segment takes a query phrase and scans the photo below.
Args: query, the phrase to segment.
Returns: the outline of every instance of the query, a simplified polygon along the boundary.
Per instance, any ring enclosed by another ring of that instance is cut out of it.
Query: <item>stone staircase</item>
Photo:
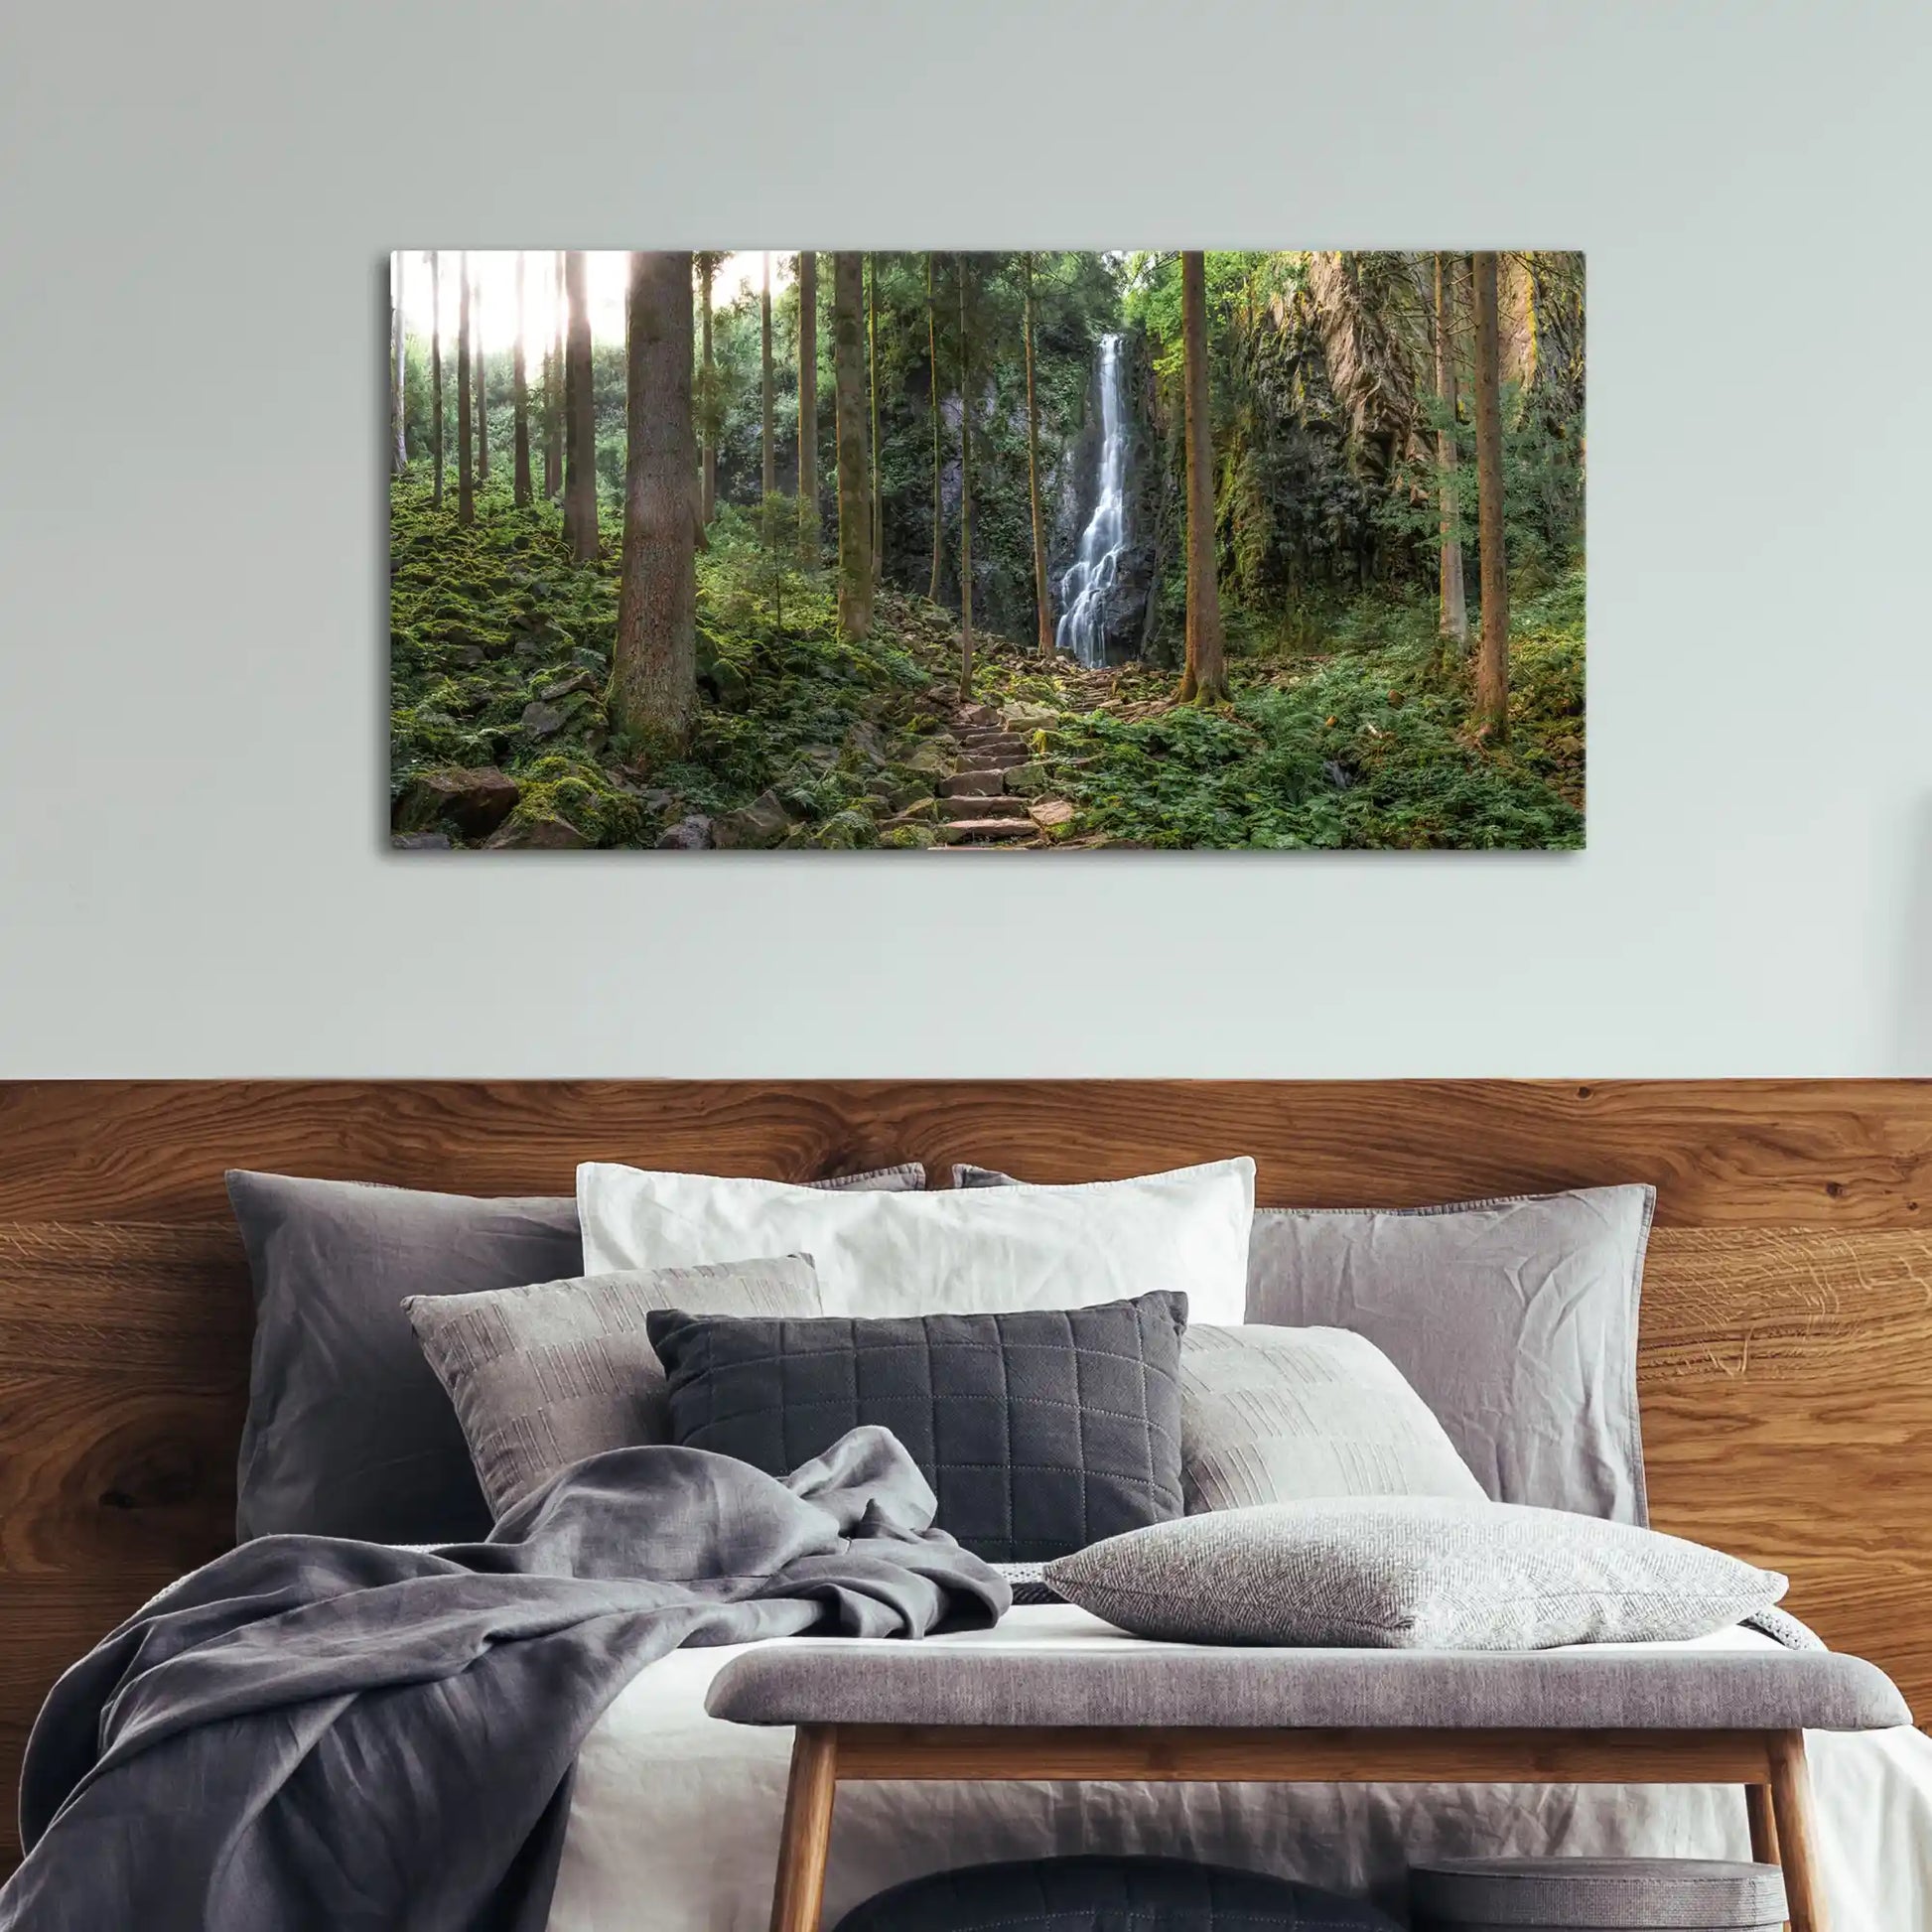
[[[1006,772],[1029,761],[1030,748],[1025,738],[1007,728],[990,706],[961,705],[955,711],[950,729],[960,749],[958,770],[938,782],[939,838],[941,848],[956,849],[1000,844],[1044,843],[1041,830],[1031,815],[1031,799],[1006,792]]]
[[[1028,773],[1032,782],[1023,790],[1009,791],[1008,778],[1038,762],[1032,742],[1023,730],[1007,725],[998,710],[988,704],[954,702],[944,720],[944,736],[936,735],[928,742],[940,752],[942,764],[932,778],[935,795],[889,824],[919,825],[933,840],[930,849],[955,851],[1047,846],[1047,827],[1065,824],[1074,814],[1070,803],[1037,795],[1038,770]]]

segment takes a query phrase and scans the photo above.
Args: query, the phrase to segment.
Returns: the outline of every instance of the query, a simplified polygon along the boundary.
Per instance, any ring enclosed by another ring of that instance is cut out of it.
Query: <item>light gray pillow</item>
[[[1629,1525],[1504,1504],[1437,1499],[1327,1500],[1214,1512],[1130,1532],[1045,1565],[1045,1581],[1068,1599],[1132,1633],[1180,1641],[1291,1646],[1526,1651],[1568,1644],[1684,1641],[1727,1627],[1779,1600],[1787,1580],[1713,1550]]]
[[[470,1295],[412,1298],[403,1305],[425,1358],[448,1394],[487,1502],[495,1516],[571,1463],[607,1449],[669,1442],[666,1374],[645,1330],[649,1312],[675,1310],[702,1315],[801,1317],[822,1313],[817,1276],[808,1256],[778,1258],[553,1281]]]
[[[1488,1497],[1638,1525],[1648,1521],[1636,1380],[1639,1295],[1655,1195],[1648,1185],[1627,1185],[1411,1210],[1258,1210],[1251,1237],[1248,1317],[1253,1322],[1345,1327],[1380,1347],[1433,1411]]]
[[[1488,1497],[1639,1524],[1648,1520],[1636,1387],[1636,1355],[1641,1276],[1656,1196],[1648,1185],[1622,1185],[1407,1209],[1256,1209],[1250,1241],[1247,1311],[1249,1323],[1347,1328],[1379,1346],[1438,1419]],[[1014,1184],[996,1171],[955,1166],[954,1185]]]
[[[1248,1325],[1190,1327],[1182,1341],[1180,1360],[1182,1475],[1186,1511],[1190,1513],[1325,1497],[1428,1496],[1481,1500],[1484,1493],[1428,1408],[1384,1354],[1367,1338],[1343,1329]]]

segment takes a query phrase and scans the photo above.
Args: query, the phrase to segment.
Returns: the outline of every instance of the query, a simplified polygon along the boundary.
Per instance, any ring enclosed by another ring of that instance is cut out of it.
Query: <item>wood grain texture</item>
[[[1932,1190],[1932,1106],[1926,1083],[1905,1081],[1625,1082],[33,1082],[0,1084],[0,1220],[220,1220],[222,1169],[239,1166],[485,1193],[569,1190],[578,1160],[601,1159],[799,1179],[913,1158],[942,1173],[955,1161],[973,1161],[1045,1182],[1116,1176],[1245,1152],[1256,1156],[1264,1204],[1410,1204],[1639,1178],[1656,1184],[1661,1225],[1923,1227]]]
[[[1804,1737],[1800,1730],[1777,1734],[1771,1752],[1771,1796],[1777,1843],[1786,1879],[1789,1932],[1829,1932],[1817,1847],[1817,1831],[1811,1796]]]
[[[1932,1474],[1932,1083],[1909,1082],[1289,1082],[0,1083],[0,1781],[10,1791],[32,1714],[59,1671],[168,1580],[226,1546],[233,1514],[233,1458],[245,1398],[252,1304],[220,1177],[234,1166],[485,1193],[569,1193],[583,1158],[800,1179],[907,1159],[924,1160],[941,1185],[953,1161],[972,1161],[1046,1181],[1122,1175],[1244,1151],[1256,1155],[1264,1203],[1407,1204],[1641,1178],[1660,1189],[1645,1297],[1640,1370],[1653,1506],[1658,1523],[1791,1573],[1793,1606],[1837,1645],[1871,1656],[1932,1714],[1932,1636],[1920,1632],[1932,1576],[1932,1519],[1918,1505]]]
[[[1745,1788],[1748,1839],[1751,1859],[1757,1863],[1776,1865],[1781,1863],[1770,1788],[1768,1784],[1749,1783]]]
[[[772,1932],[819,1932],[837,1780],[837,1733],[829,1726],[804,1725],[796,1730],[791,1757],[770,1922]]]
[[[1868,1656],[1891,1674],[1922,1719],[1932,1714],[1932,1638],[1917,1608],[1932,1581],[1932,1530],[1923,1501],[1932,1475],[1932,1230],[1657,1229],[1646,1266],[1639,1360],[1639,1391],[1653,1521],[1658,1528],[1721,1547],[1793,1578],[1787,1604],[1835,1646]]]

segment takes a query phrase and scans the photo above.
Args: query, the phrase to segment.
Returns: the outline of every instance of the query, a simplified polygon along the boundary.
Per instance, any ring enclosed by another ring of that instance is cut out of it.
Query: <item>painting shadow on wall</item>
[[[1894,1072],[1913,1077],[1932,1076],[1932,792],[1922,798],[1912,824],[1903,898],[1904,910],[1900,931]]]

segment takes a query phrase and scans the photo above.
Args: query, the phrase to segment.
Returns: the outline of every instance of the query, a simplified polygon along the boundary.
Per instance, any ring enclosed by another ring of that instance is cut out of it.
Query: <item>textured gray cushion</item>
[[[1089,1855],[979,1865],[921,1876],[876,1895],[843,1917],[836,1932],[1396,1932],[1395,1922],[1371,1904],[1264,1873],[1213,1866],[1182,1859]]]
[[[1249,1247],[1248,1322],[1347,1328],[1375,1341],[1441,1422],[1486,1494],[1498,1500],[1643,1524],[1647,1511],[1636,1390],[1636,1338],[1642,1268],[1655,1190],[1633,1184],[1413,1209],[1257,1209]],[[1010,1184],[1009,1177],[985,1169],[954,1168],[955,1185]]]
[[[741,1723],[1338,1728],[1799,1728],[1857,1730],[1910,1724],[1910,1712],[1883,1672],[1863,1660],[1827,1652],[1607,1647],[1520,1654],[1329,1649],[1279,1649],[1043,1639],[1026,1646],[801,1640],[761,1646],[728,1663],[706,1696],[710,1715]]]
[[[848,1431],[867,1424],[889,1427],[926,1474],[938,1499],[937,1524],[988,1561],[1035,1562],[1180,1512],[1178,1353],[1186,1297],[1159,1291],[1130,1301],[1069,1310],[859,1319],[712,1320],[680,1312],[647,1316],[648,1333],[668,1372],[671,1436],[680,1444],[730,1454],[778,1476],[821,1453]]]
[[[1419,1924],[1475,1929],[1484,1927],[1583,1928],[1603,1932],[1616,1928],[1778,1928],[1784,1923],[1787,1901],[1781,1870],[1773,1865],[1699,1860],[1565,1858],[1541,1859],[1488,1858],[1434,1862],[1411,1870],[1411,1904]]]
[[[1481,1500],[1484,1494],[1432,1413],[1373,1342],[1346,1329],[1250,1326],[1195,1326],[1184,1336],[1181,1352],[1181,1433],[1185,1505],[1189,1513],[1321,1497],[1415,1495]]]
[[[455,1409],[486,1499],[495,1515],[573,1462],[608,1449],[669,1441],[664,1370],[646,1334],[648,1311],[677,1309],[710,1315],[816,1315],[820,1311],[817,1278],[808,1257],[783,1258],[555,1281],[469,1295],[411,1298],[404,1306],[419,1343]]]
[[[1216,1512],[1116,1537],[1046,1565],[1044,1580],[1067,1599],[1137,1634],[1188,1641],[1470,1650],[1533,1650],[1568,1644],[1680,1641],[1725,1628],[1782,1597],[1788,1580],[1705,1547],[1628,1525],[1511,1505],[1433,1498],[1323,1499]]]
[[[575,1197],[479,1198],[366,1184],[234,1172],[226,1182],[253,1276],[256,1320],[248,1410],[238,1456],[237,1539],[275,1532],[301,1532],[398,1542],[458,1541],[486,1535],[491,1519],[454,1412],[417,1346],[401,1303],[413,1296],[471,1293],[582,1275],[583,1257]],[[815,1185],[922,1188],[924,1170],[914,1165]]]

